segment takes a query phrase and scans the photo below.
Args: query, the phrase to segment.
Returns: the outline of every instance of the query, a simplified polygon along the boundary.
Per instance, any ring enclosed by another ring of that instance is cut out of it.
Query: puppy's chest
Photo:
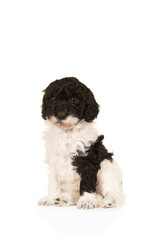
[[[85,155],[91,144],[93,142],[97,139],[97,131],[92,128],[88,128],[88,125],[87,128],[77,129],[79,130],[65,132],[59,131],[55,127],[55,129],[51,127],[48,130],[45,134],[46,148],[46,162],[53,164],[56,168],[57,172],[62,176],[65,176],[65,180],[67,178],[73,178],[73,179],[77,178],[77,175],[75,170],[72,164],[73,158],[75,156],[79,154],[79,151],[80,153]]]
[[[80,137],[74,134],[70,133],[62,133],[56,134],[53,132],[52,134],[52,131],[48,131],[45,135],[46,147],[46,161],[49,163],[54,163],[54,166],[56,166],[57,170],[61,172],[68,171],[68,172],[72,170],[73,170],[72,163],[72,158],[77,154],[77,150],[79,149],[83,149],[84,152],[85,150],[84,144],[81,141]]]
[[[78,154],[77,152],[80,148],[81,150],[81,151],[85,152],[85,146],[78,137],[71,134],[66,134],[62,136],[61,137],[57,143],[54,147],[54,151],[53,156],[55,156],[56,163],[55,161],[55,163],[57,172],[58,172],[61,179],[67,181],[67,178],[69,182],[72,179],[78,179],[79,177],[74,168],[72,164],[73,158],[74,156]],[[59,141],[59,145],[58,143]]]
[[[55,154],[60,157],[73,157],[76,153],[77,155],[77,151],[80,150],[84,152],[86,151],[86,147],[84,142],[83,142],[81,137],[79,136],[74,136],[74,134],[69,133],[67,134],[63,134],[59,136],[56,140],[56,142],[54,138],[53,145],[52,144],[53,148]]]

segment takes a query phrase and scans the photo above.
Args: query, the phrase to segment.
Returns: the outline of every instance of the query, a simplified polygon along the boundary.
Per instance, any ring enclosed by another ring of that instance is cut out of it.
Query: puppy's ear
[[[85,112],[85,121],[90,122],[94,120],[97,116],[99,112],[99,106],[94,97],[93,93],[89,90],[87,95],[86,104],[87,104]]]
[[[45,89],[44,92],[43,90],[44,94],[42,101],[42,117],[45,121],[46,119],[46,104],[45,93]]]

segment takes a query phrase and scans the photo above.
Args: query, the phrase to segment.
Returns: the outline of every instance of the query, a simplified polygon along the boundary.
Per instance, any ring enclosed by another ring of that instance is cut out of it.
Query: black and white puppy
[[[112,157],[114,153],[109,153],[102,143],[104,136],[98,134],[95,124],[93,120],[97,117],[99,110],[99,106],[96,101],[93,94],[90,89],[89,89],[77,79],[73,77],[68,77],[52,82],[44,91],[42,107],[42,116],[46,123],[46,129],[44,133],[44,138],[46,146],[46,162],[49,167],[49,178],[48,195],[39,201],[39,205],[69,206],[76,205],[81,209],[85,209],[99,207],[114,207],[123,203],[124,197],[122,187],[122,175],[118,165]]]

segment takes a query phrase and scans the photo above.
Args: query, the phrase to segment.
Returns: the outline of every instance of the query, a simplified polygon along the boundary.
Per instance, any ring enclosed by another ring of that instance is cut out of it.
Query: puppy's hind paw
[[[117,207],[117,198],[109,194],[108,195],[104,197],[101,201],[101,207],[106,208],[112,208]]]
[[[98,206],[105,208],[112,208],[117,207],[123,204],[124,204],[125,200],[125,198],[123,194],[123,193],[116,195],[117,194],[108,193],[105,197],[104,196],[100,202],[100,205]]]
[[[106,208],[112,208],[117,206],[116,199],[112,198],[106,198],[108,199],[104,199],[103,202],[103,207]]]

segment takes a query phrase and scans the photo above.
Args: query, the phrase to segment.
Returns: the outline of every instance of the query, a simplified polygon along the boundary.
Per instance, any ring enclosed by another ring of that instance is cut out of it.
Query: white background
[[[0,137],[1,141],[0,162],[0,197],[1,239],[57,239],[61,237],[65,239],[96,239],[102,237],[110,240],[115,239],[160,239],[159,221],[160,207],[160,163],[159,145],[160,139],[160,116],[159,112],[160,94],[160,10],[159,1],[152,0],[116,1],[88,0],[74,1],[70,0],[62,1],[21,0],[7,1],[0,0],[0,122]],[[124,175],[124,190],[126,198],[125,206],[113,209],[78,210],[74,207],[63,208],[45,207],[37,207],[37,200],[46,194],[47,188],[47,172],[43,161],[44,149],[41,134],[44,124],[41,118],[41,106],[42,90],[52,81],[67,76],[74,76],[90,87],[102,109],[97,120],[99,131],[105,135],[105,144],[109,151],[113,151]]]

